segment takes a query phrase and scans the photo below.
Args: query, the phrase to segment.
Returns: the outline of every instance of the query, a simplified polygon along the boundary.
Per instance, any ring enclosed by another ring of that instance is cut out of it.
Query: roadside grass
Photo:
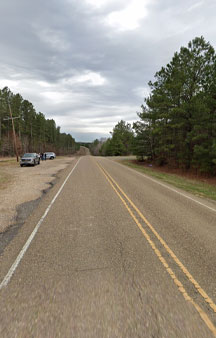
[[[216,200],[216,185],[212,185],[201,181],[190,179],[175,174],[171,174],[162,172],[160,172],[149,167],[144,167],[127,160],[121,160],[123,161],[119,161],[119,162],[140,172],[155,178],[172,185],[178,188],[180,188],[197,196],[207,198],[214,200]]]
[[[0,189],[2,189],[6,188],[7,184],[10,182],[11,176],[4,171],[1,170],[1,167],[0,169]]]
[[[8,183],[12,180],[12,176],[8,173],[7,172],[7,168],[12,166],[13,167],[18,165],[16,161],[16,159],[12,158],[0,158],[0,188],[1,190],[7,187]]]
[[[17,165],[18,163],[17,164],[16,158],[1,158],[0,156],[0,168],[5,166],[12,165]]]

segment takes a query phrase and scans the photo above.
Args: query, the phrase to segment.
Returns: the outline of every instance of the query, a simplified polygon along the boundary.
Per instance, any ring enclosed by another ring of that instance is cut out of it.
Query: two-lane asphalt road
[[[205,201],[162,184],[110,160],[87,156],[80,159],[64,172],[60,180],[47,195],[8,246],[0,257],[0,337],[168,337],[216,337],[216,206],[213,202]]]

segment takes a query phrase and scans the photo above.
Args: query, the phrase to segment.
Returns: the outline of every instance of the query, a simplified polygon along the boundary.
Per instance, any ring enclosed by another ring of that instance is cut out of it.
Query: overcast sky
[[[170,61],[175,51],[195,37],[202,35],[216,48],[216,28],[215,24],[216,10],[216,0],[192,0],[55,0],[0,0],[0,88],[7,86],[15,93],[20,93],[24,98],[32,102],[37,112],[41,111],[48,118],[53,118],[60,127],[62,132],[70,133],[78,141],[91,141],[96,138],[107,137],[117,122],[122,119],[131,123],[137,119],[136,111],[139,111],[144,98],[148,93],[148,82],[153,79],[155,73]]]

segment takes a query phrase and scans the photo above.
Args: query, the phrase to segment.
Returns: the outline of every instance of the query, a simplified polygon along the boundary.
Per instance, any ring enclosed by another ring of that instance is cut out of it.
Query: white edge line
[[[54,197],[49,205],[41,218],[35,227],[28,239],[19,253],[16,259],[10,268],[8,272],[4,278],[0,285],[0,290],[8,284],[11,278],[19,264],[27,250],[36,234],[42,223],[46,217],[51,207],[54,203],[57,198],[58,197],[67,181],[75,169],[81,159],[82,158],[80,158],[75,165],[71,171],[68,175],[60,188]]]
[[[172,188],[167,185],[164,184],[152,178],[145,174],[140,172],[135,169],[132,169],[127,166],[110,159],[106,159],[126,168],[131,171],[136,173],[164,187],[182,196],[183,196],[188,199],[191,200],[196,203],[209,209],[214,212],[216,212],[216,209],[206,205],[206,204],[200,202],[196,200],[191,197],[186,195],[183,193],[179,192],[179,191]]]

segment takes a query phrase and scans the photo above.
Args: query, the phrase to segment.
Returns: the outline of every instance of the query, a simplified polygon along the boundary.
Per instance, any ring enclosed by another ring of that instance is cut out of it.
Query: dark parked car
[[[46,159],[52,159],[56,158],[56,154],[53,152],[45,152],[44,154],[44,158],[46,154]]]
[[[37,163],[39,166],[40,162],[40,156],[36,153],[26,153],[21,157],[20,162],[20,164],[21,168],[23,166],[35,166]]]

